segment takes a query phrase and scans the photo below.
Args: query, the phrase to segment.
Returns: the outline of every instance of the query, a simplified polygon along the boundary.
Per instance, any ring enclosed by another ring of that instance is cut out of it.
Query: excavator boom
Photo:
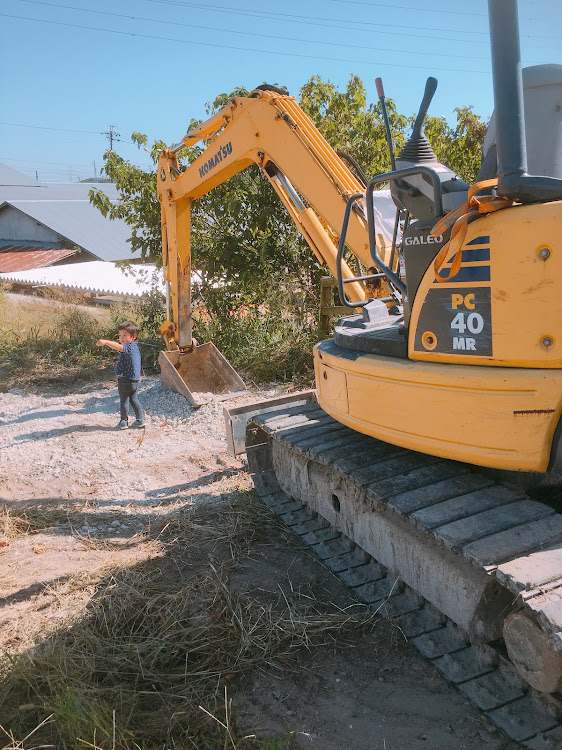
[[[185,135],[181,143],[161,155],[158,165],[158,196],[162,206],[163,252],[166,279],[171,283],[172,313],[178,329],[179,348],[190,346],[191,325],[183,317],[190,304],[186,304],[188,281],[182,278],[190,275],[190,203],[252,164],[257,164],[269,181],[317,259],[337,275],[337,246],[347,201],[350,196],[362,192],[363,186],[329,145],[292,97],[259,88],[247,97],[232,98],[230,103],[206,122]],[[354,210],[350,218],[345,244],[365,268],[374,265],[369,246],[366,215],[363,210]],[[182,172],[177,155],[184,146],[192,145],[202,139],[210,139],[204,152]],[[363,282],[351,280],[356,276],[344,261],[341,265],[343,277],[351,282],[345,285],[350,296],[355,301],[365,301],[365,288]],[[388,256],[388,231],[379,235],[380,252]],[[391,218],[395,209],[389,205]]]

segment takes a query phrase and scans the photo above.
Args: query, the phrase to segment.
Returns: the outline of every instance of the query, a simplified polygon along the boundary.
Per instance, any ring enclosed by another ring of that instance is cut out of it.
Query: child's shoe
[[[144,419],[140,419],[142,420],[135,420],[135,421],[132,426],[134,428],[144,428],[146,427],[146,423]]]
[[[121,420],[117,426],[117,429],[121,430],[125,430],[128,429],[128,420]]]

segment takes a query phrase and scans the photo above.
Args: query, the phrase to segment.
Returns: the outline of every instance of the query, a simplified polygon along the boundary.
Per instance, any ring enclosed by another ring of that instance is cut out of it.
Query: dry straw
[[[281,673],[294,666],[299,651],[338,641],[351,631],[373,626],[373,615],[359,606],[345,611],[290,589],[271,604],[233,591],[229,584],[229,573],[240,565],[257,565],[256,557],[267,544],[296,544],[265,507],[251,501],[251,493],[244,493],[232,504],[201,508],[183,516],[171,517],[159,537],[165,554],[131,568],[118,570],[101,579],[82,619],[72,621],[22,655],[4,655],[0,702],[3,730],[10,743],[3,747],[29,750],[38,747],[159,750],[279,747],[240,735],[225,689],[235,689],[237,679],[257,670],[275,670]]]

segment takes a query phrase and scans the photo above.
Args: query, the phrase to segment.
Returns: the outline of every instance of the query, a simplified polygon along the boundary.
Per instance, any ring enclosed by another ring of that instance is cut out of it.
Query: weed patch
[[[216,309],[217,305],[213,304],[213,314],[196,316],[195,335],[200,342],[212,341],[237,370],[244,374],[246,378],[256,383],[285,382],[293,381],[298,386],[309,386],[314,378],[312,348],[321,338],[315,306],[311,300],[298,304],[291,294],[271,288],[264,296],[263,304],[245,304],[239,301],[233,309]]]
[[[134,309],[116,308],[103,317],[96,316],[81,307],[68,305],[51,313],[51,321],[48,327],[43,324],[41,307],[37,309],[37,323],[30,322],[30,313],[28,310],[25,327],[17,317],[0,329],[0,381],[3,391],[15,387],[38,386],[59,386],[79,381],[92,382],[106,379],[113,376],[116,358],[106,348],[96,347],[96,341],[100,338],[115,338],[119,323],[124,319],[124,315],[137,313],[137,318],[142,326],[141,306],[139,302]],[[143,359],[143,366],[148,375],[155,372],[157,352],[161,342],[151,330],[139,338]]]
[[[46,324],[39,308],[35,321],[32,308],[26,311],[26,322],[14,315],[0,329],[0,386],[3,390],[30,386],[53,387],[79,382],[92,382],[113,378],[116,356],[105,348],[95,347],[98,338],[115,339],[119,323],[128,318],[135,320],[141,328],[139,341],[145,374],[159,373],[158,353],[164,346],[157,330],[165,315],[163,299],[157,291],[136,302],[104,311],[105,316],[93,315],[82,307],[69,305],[65,308],[51,310],[51,321]],[[307,312],[287,298],[271,291],[263,305],[239,304],[233,311],[225,305],[211,314],[201,313],[196,319],[194,332],[199,343],[212,341],[237,370],[251,383],[291,382],[298,387],[309,387],[314,380],[312,348],[321,337],[314,312]],[[36,303],[46,303],[42,298]]]

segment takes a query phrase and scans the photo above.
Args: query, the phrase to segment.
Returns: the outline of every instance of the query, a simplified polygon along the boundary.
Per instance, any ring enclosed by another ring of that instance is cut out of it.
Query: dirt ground
[[[158,533],[177,515],[199,504],[220,503],[252,488],[245,461],[227,455],[221,404],[210,404],[195,411],[177,394],[164,394],[156,379],[143,382],[140,396],[148,416],[147,430],[117,431],[116,389],[103,385],[71,393],[31,394],[16,390],[0,395],[0,505],[6,518],[25,508],[36,525],[19,533],[5,522],[5,537],[0,539],[0,646],[14,653],[24,651],[65,625],[69,618],[79,617],[92,593],[88,581],[106,571],[128,567],[159,557]],[[284,671],[263,669],[232,683],[233,710],[241,727],[248,734],[277,739],[276,749],[285,746],[326,750],[401,750],[423,748],[434,750],[512,750],[518,746],[506,739],[409,646],[393,623],[383,620],[362,639],[337,638],[311,650],[299,649]],[[266,601],[290,591],[312,587],[337,609],[358,606],[351,593],[301,545],[259,544],[242,566],[232,571],[229,584],[234,592]],[[274,389],[253,396],[274,396]],[[291,735],[291,745],[282,744]]]

